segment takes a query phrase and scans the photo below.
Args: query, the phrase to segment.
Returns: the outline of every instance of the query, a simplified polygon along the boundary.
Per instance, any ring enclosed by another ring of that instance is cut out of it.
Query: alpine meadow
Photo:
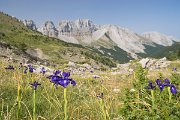
[[[59,6],[56,12],[60,11],[56,16],[62,16],[62,20],[58,20],[58,24],[54,24],[53,20],[48,16],[44,16],[43,11],[41,16],[38,16],[44,5],[50,11],[45,14],[50,14],[51,5],[46,1],[37,9],[35,4],[34,6],[33,15],[36,15],[40,18],[46,17],[50,20],[41,21],[36,21],[28,17],[24,17],[22,9],[27,10],[28,7],[17,8],[15,16],[10,15],[11,12],[5,12],[13,9],[14,4],[6,4],[9,8],[4,9],[4,6],[0,13],[0,120],[180,120],[180,40],[175,35],[175,37],[159,32],[135,32],[127,28],[112,24],[104,24],[106,21],[102,24],[93,22],[98,20],[97,14],[99,15],[102,11],[101,7],[107,12],[100,16],[103,18],[105,14],[108,20],[112,19],[105,7],[90,3],[89,6],[83,1],[77,1],[78,4],[62,3],[61,8]],[[77,18],[76,20],[69,19],[77,14],[84,9],[85,13],[79,14],[89,16],[93,13],[94,20]],[[63,20],[68,10],[74,10],[69,18]],[[131,10],[135,5],[139,6],[141,0],[137,0],[139,4],[127,5]],[[91,13],[86,11],[93,5],[94,7]],[[116,8],[117,11],[126,9],[121,4],[121,8]],[[124,13],[119,12],[116,19]],[[136,22],[136,16],[134,19],[128,22]],[[75,5],[80,6],[78,10],[75,9]],[[104,4],[108,10],[111,4],[107,7],[106,2]],[[142,22],[139,28],[144,27]],[[30,16],[33,14],[29,13],[25,16]],[[65,10],[64,15],[60,10]],[[57,7],[53,4],[53,9]],[[141,9],[140,14],[144,14]],[[112,11],[116,9],[111,7]],[[135,14],[140,8],[133,13]],[[121,1],[125,5],[126,2]],[[169,26],[173,24],[169,22]],[[127,10],[127,17],[129,11]],[[150,9],[149,16],[151,16]],[[83,5],[87,5],[85,8]]]

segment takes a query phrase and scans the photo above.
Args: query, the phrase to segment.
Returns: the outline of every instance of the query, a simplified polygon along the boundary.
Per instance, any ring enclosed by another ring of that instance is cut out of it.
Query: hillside
[[[108,56],[118,61],[123,62],[128,62],[129,60],[141,58],[145,56],[150,56],[154,57],[156,56],[152,56],[153,51],[160,52],[158,51],[162,49],[160,48],[165,48],[174,44],[175,41],[179,40],[171,36],[166,35],[162,33],[156,32],[146,32],[142,34],[137,33],[125,28],[115,25],[110,24],[104,25],[100,25],[94,24],[91,20],[87,19],[79,19],[74,21],[70,20],[60,20],[57,26],[52,21],[48,21],[44,22],[41,26],[37,28],[33,20],[27,20],[23,21],[26,26],[31,29],[36,30],[40,32],[44,35],[45,35],[59,39],[69,43],[79,44],[84,46],[88,46],[93,48],[100,52],[106,56]]]
[[[157,54],[154,55],[158,58],[159,56],[159,58],[163,56],[167,57],[169,60],[173,60],[180,59],[180,42],[177,42],[175,43],[171,46],[169,46],[160,50]]]
[[[84,47],[80,45],[65,42],[55,38],[53,38],[43,35],[40,33],[27,28],[22,22],[15,18],[1,12],[0,15],[0,48],[5,51],[10,50],[12,53],[5,54],[5,52],[0,52],[1,56],[6,57],[20,57],[17,59],[21,59],[24,58],[43,62],[56,63],[66,63],[69,61],[71,61],[79,63],[88,63],[94,65],[98,64],[99,65],[112,66],[110,67],[115,66],[115,64],[112,59],[102,55],[100,52],[96,52],[92,49],[89,47]]]
[[[174,42],[176,43],[172,44],[172,46],[166,46],[166,47],[161,45],[155,44],[155,46],[145,46],[146,48],[145,50],[146,54],[144,53],[140,53],[137,55],[144,57],[148,57],[159,58],[157,59],[161,58],[166,57],[170,60],[175,60],[180,59],[180,42]]]

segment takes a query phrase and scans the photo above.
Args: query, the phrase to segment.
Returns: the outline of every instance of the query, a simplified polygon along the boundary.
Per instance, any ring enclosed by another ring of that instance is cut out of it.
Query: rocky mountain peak
[[[46,21],[44,24],[44,26],[48,29],[54,29],[55,27],[53,22],[51,21]]]
[[[33,20],[23,20],[23,24],[28,27],[28,28],[33,30],[37,30],[37,28]]]
[[[58,31],[59,31],[59,35],[75,36],[79,36],[88,35],[93,34],[91,33],[97,30],[96,24],[95,26],[93,23],[93,22],[87,19],[77,19],[79,20],[72,21],[64,20],[60,21],[57,27]]]
[[[117,26],[118,25],[111,25],[113,24],[99,26],[94,24],[91,20],[87,19],[78,19],[74,21],[68,20],[60,20],[57,26],[54,25],[52,21],[47,21],[37,30],[39,31],[45,35],[57,38],[66,42],[85,45],[91,46],[95,48],[98,48],[103,47],[109,49],[114,49],[114,47],[117,47],[124,51],[133,58],[136,59],[138,58],[138,53],[146,54],[146,46],[156,46],[156,44],[164,46],[171,46],[174,42],[174,38],[165,35],[157,32],[148,32],[141,35],[129,30],[129,29]]]
[[[172,37],[170,36],[168,36],[167,35],[157,32],[145,32],[147,33],[143,33],[142,36],[145,37],[145,38],[150,40],[157,44],[164,46],[170,46],[174,43],[172,42],[176,40]]]
[[[52,37],[57,37],[58,33],[57,29],[55,27],[54,23],[51,21],[47,21],[41,26],[43,27],[41,27],[37,30],[45,35]]]
[[[76,27],[80,29],[81,28],[89,28],[94,27],[94,26],[93,22],[88,19],[79,19],[74,21],[76,26],[78,26]]]

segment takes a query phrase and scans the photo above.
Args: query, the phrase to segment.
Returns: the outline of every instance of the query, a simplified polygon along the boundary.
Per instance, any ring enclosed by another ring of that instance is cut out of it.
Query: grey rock
[[[165,57],[161,59],[153,59],[145,58],[138,62],[142,65],[143,68],[148,68],[150,70],[161,69],[169,66],[167,65],[170,65],[170,61],[167,61],[167,59]]]
[[[34,49],[30,49],[32,48],[28,49],[27,48],[26,53],[33,57],[41,59],[41,60],[48,59],[48,56],[44,55],[46,54],[43,54],[42,50],[38,48]]]
[[[142,68],[146,68],[148,63],[150,60],[149,58],[144,58],[138,62],[142,65]]]
[[[60,21],[57,27],[55,27],[52,21],[46,21],[39,29],[38,27],[38,31],[44,34],[45,35],[52,37],[56,37],[60,36],[59,37],[63,35],[67,36],[71,36],[76,37],[84,35],[91,35],[92,33],[93,32],[97,30],[96,24],[95,26],[93,23],[93,22],[87,19],[79,19],[75,21],[64,20]]]
[[[71,61],[69,61],[68,66],[71,67],[76,67],[75,63]]]
[[[37,29],[37,28],[33,20],[24,20],[23,22],[25,26],[29,27],[28,28],[36,31]]]
[[[45,35],[49,36],[50,37],[55,37],[55,39],[58,35],[58,32],[54,25],[52,21],[47,21],[41,26],[43,27],[38,28],[38,31]]]
[[[91,33],[97,30],[96,24],[95,26],[93,23],[93,22],[87,19],[79,19],[75,21],[73,21],[63,20],[59,22],[59,24],[57,28],[59,33],[59,35],[74,36],[78,36],[89,35],[93,34]]]
[[[36,66],[38,65],[34,65],[36,69],[34,72],[38,74],[41,73],[42,68],[43,66],[46,72],[44,73],[47,75],[52,75],[54,70],[45,66],[41,65]]]
[[[81,66],[85,67],[87,69],[91,69],[92,67],[92,66],[86,63]]]

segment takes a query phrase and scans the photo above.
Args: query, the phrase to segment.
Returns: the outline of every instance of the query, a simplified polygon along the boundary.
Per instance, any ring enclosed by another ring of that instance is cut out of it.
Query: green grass
[[[180,92],[172,96],[171,102],[169,102],[169,96],[166,87],[161,93],[157,87],[154,91],[154,107],[152,107],[151,91],[143,88],[148,85],[148,80],[152,80],[155,84],[155,80],[161,77],[163,78],[170,78],[172,84],[176,85],[179,92],[180,84],[180,75],[179,73],[180,65],[179,61],[176,61],[167,68],[160,70],[149,71],[137,66],[133,63],[136,74],[129,74],[131,75],[121,74],[113,75],[107,67],[106,72],[98,71],[92,74],[87,71],[82,75],[74,74],[70,76],[77,81],[77,85],[73,86],[69,85],[67,88],[67,98],[68,102],[67,107],[68,120],[104,120],[105,118],[108,120],[118,119],[127,120],[178,120],[180,117]],[[40,74],[23,74],[22,70],[17,69],[18,67],[18,63],[8,62],[0,58],[0,120],[16,120],[17,116],[18,106],[17,95],[18,97],[18,81],[20,81],[20,109],[19,120],[31,120],[33,116],[33,91],[29,84],[35,80],[42,84],[36,90],[36,114],[38,120],[64,120],[64,108],[63,87],[60,86],[56,89],[50,81],[44,76]],[[54,38],[50,38],[39,33],[26,28],[23,24],[16,19],[4,14],[0,13],[0,45],[2,45],[11,48],[19,54],[25,54],[25,51],[29,48],[38,48],[42,50],[44,54],[50,56],[49,61],[58,63],[57,68],[65,69],[69,60],[73,60],[78,57],[85,57],[85,61],[77,60],[80,63],[87,62],[93,60],[98,63],[110,66],[114,66],[114,62],[101,54],[95,52],[90,48],[86,48],[79,45],[69,44]],[[3,69],[9,65],[9,64],[14,65],[16,69],[13,71]],[[97,79],[92,78],[95,73],[101,77]],[[173,73],[172,67],[177,67],[178,71]],[[96,96],[103,93],[103,98],[101,99]],[[114,92],[114,89],[118,89],[120,92]],[[135,92],[129,92],[133,88]],[[64,65],[60,66],[59,67],[59,63]],[[124,54],[123,50],[121,54]],[[72,54],[69,57],[68,54]]]
[[[180,42],[176,42],[171,46],[166,46],[166,47],[164,46],[155,44],[154,48],[153,46],[151,46],[145,45],[146,48],[145,51],[147,54],[142,53],[138,53],[138,55],[140,55],[142,57],[150,57],[159,58],[157,59],[164,57],[166,57],[170,60],[175,60],[180,59]]]
[[[71,120],[87,119],[92,120],[104,120],[104,113],[106,116],[107,120],[117,118],[125,120],[140,120],[146,119],[150,120],[152,119],[163,120],[161,119],[175,120],[179,118],[180,104],[179,106],[180,94],[173,95],[172,102],[169,103],[168,98],[168,93],[165,88],[161,94],[157,87],[155,90],[155,109],[152,109],[150,91],[143,88],[147,85],[147,80],[141,76],[147,75],[140,69],[138,69],[138,75],[134,78],[133,74],[129,76],[124,77],[121,74],[113,75],[109,72],[98,73],[98,71],[94,71],[102,78],[92,79],[93,73],[85,72],[83,76],[74,74],[70,76],[77,82],[76,86],[69,85],[67,88],[67,98],[68,102],[67,109],[68,119]],[[20,99],[21,107],[20,112],[19,119],[26,120],[31,120],[33,115],[33,89],[29,85],[29,83],[35,80],[42,84],[38,87],[36,93],[36,112],[38,120],[59,120],[64,119],[64,105],[63,90],[64,88],[60,86],[56,89],[50,81],[44,76],[40,74],[22,74],[22,70],[16,69],[15,71],[5,70],[4,68],[9,64],[13,64],[17,69],[18,65],[17,63],[10,63],[0,60],[0,70],[1,68],[0,77],[0,119],[5,120],[16,120],[18,106],[17,105],[17,88],[18,80],[20,81],[21,101]],[[171,80],[177,86],[178,91],[180,87],[179,81],[180,75],[177,72],[176,77],[171,70],[171,66],[167,70],[172,73]],[[103,92],[104,110],[102,108],[101,99],[96,96]],[[175,63],[171,65],[179,68],[179,63]],[[120,89],[120,92],[113,92],[114,89]],[[135,92],[129,92],[132,88],[136,90]],[[155,79],[150,77],[147,79],[155,81]],[[161,74],[164,76],[166,73]],[[135,87],[137,86],[143,86],[141,87]]]
[[[45,36],[38,32],[34,31],[31,30],[24,26],[23,23],[16,19],[10,16],[3,13],[0,13],[0,45],[2,45],[2,44],[7,47],[10,47],[16,54],[21,55],[23,54],[31,58],[32,57],[32,56],[27,55],[26,50],[32,48],[30,49],[35,49],[37,48],[41,50],[42,50],[43,54],[47,55],[48,57],[45,61],[53,62],[58,63],[67,63],[68,61],[81,62],[89,62],[89,65],[93,63],[89,61],[93,61],[93,62],[98,64],[102,64],[106,66],[108,65],[107,62],[102,61],[101,59],[106,59],[107,60],[114,64],[113,65],[109,65],[111,67],[115,65],[114,61],[108,57],[104,56],[90,48],[79,45],[64,42],[58,39]],[[92,55],[96,57],[88,56],[82,54],[81,55],[82,51]],[[85,57],[85,60],[82,60],[81,57]],[[97,59],[93,59],[97,57],[100,59]],[[32,59],[36,59],[34,58],[32,58]]]

